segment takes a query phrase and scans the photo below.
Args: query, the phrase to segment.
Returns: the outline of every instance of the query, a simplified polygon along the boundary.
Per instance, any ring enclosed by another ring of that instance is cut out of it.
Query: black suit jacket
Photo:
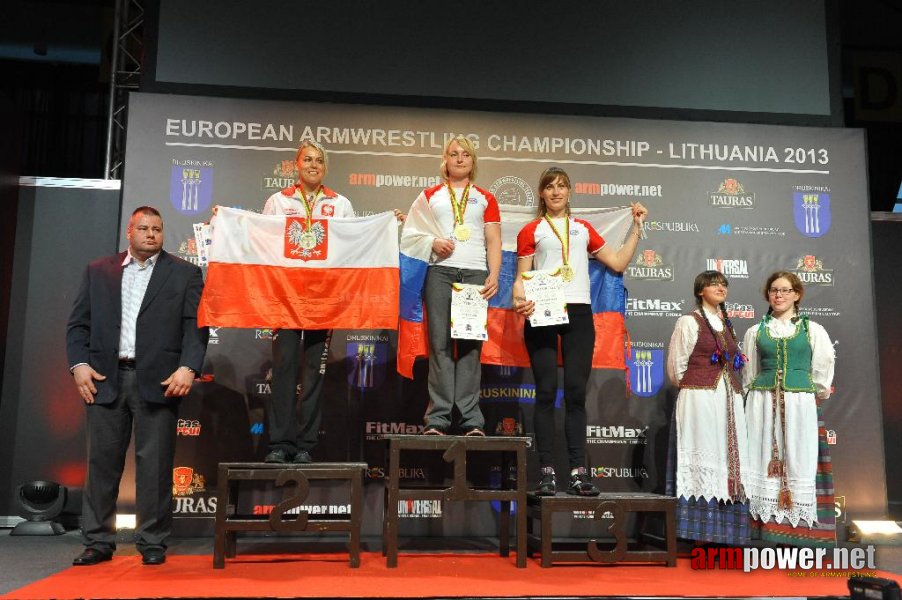
[[[182,365],[201,372],[208,338],[208,328],[197,328],[197,309],[203,286],[202,272],[199,267],[161,251],[147,287],[137,319],[136,348],[135,358],[138,384],[142,398],[147,402],[166,403],[179,401],[164,396],[165,387],[159,384]],[[70,367],[85,362],[99,373],[106,376],[106,380],[94,382],[98,390],[95,401],[99,404],[113,403],[118,391],[118,363],[121,323],[121,282],[125,252],[100,259],[88,264],[67,327],[67,354]]]

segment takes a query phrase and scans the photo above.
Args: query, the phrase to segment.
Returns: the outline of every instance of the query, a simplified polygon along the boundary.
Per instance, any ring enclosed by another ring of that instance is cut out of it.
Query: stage
[[[212,539],[174,539],[165,564],[158,567],[144,567],[133,545],[123,542],[112,561],[91,567],[71,567],[71,560],[82,550],[80,536],[74,531],[59,537],[9,537],[7,529],[0,534],[0,561],[4,564],[0,598],[448,598],[715,597],[738,598],[763,597],[848,597],[848,573],[837,571],[692,570],[689,559],[681,557],[676,568],[657,566],[558,565],[542,569],[538,557],[529,558],[525,569],[516,569],[514,556],[499,558],[490,542],[474,540],[469,548],[459,547],[447,552],[411,548],[413,543],[402,544],[397,568],[388,570],[377,540],[364,540],[360,568],[352,569],[341,543],[270,540],[243,540],[237,558],[227,560],[225,569],[213,570]],[[902,570],[902,547],[878,547],[876,553],[877,571],[870,574],[899,581]]]

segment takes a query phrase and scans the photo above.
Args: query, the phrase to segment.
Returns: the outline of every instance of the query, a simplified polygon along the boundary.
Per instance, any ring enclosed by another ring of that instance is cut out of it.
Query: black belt
[[[119,369],[128,370],[134,370],[136,367],[136,361],[133,359],[125,359],[119,358],[118,365]]]

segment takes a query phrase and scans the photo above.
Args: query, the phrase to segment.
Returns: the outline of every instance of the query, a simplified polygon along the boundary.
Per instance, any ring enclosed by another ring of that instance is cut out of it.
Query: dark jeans
[[[585,465],[586,423],[586,388],[591,369],[595,337],[595,332],[591,306],[587,304],[568,304],[569,323],[555,326],[532,327],[527,320],[524,335],[536,385],[534,420],[536,443],[541,467],[553,467],[555,431],[554,407],[558,379],[557,360],[558,338],[560,338],[564,380],[564,427],[570,469]]]
[[[316,446],[322,418],[320,400],[326,363],[331,337],[331,330],[298,330],[282,329],[274,334],[272,345],[273,357],[271,407],[268,415],[269,450],[283,450],[291,456],[300,450],[310,451]],[[302,343],[304,348],[301,381],[300,409],[299,410],[297,393],[299,354]]]

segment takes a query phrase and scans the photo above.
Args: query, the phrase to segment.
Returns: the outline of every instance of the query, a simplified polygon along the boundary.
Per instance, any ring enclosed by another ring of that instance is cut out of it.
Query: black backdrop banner
[[[491,190],[502,204],[535,205],[538,174],[551,164],[566,168],[573,182],[575,207],[622,206],[637,200],[649,207],[648,236],[626,274],[628,327],[632,341],[628,372],[594,371],[589,386],[588,454],[594,481],[605,491],[663,491],[670,418],[676,393],[664,378],[665,350],[676,318],[693,309],[692,282],[698,272],[717,268],[731,280],[728,308],[740,336],[767,311],[761,288],[767,275],[778,268],[794,271],[807,283],[803,311],[827,328],[838,354],[834,395],[825,405],[825,419],[832,451],[840,527],[852,516],[883,516],[886,503],[863,136],[860,130],[679,122],[224,99],[135,93],[131,95],[121,231],[130,212],[140,204],[155,204],[165,216],[167,249],[188,260],[197,260],[191,224],[208,220],[216,203],[260,211],[267,196],[294,181],[293,155],[300,141],[313,138],[330,151],[326,184],[350,198],[358,216],[398,208],[406,211],[421,188],[437,183],[441,149],[450,135],[465,134],[478,146],[478,185]],[[178,491],[173,507],[183,532],[208,527],[215,508],[216,463],[261,459],[265,453],[271,329],[239,330],[213,329],[202,380],[182,406],[176,466],[193,470],[192,485]],[[376,536],[380,532],[385,458],[383,433],[418,431],[426,404],[425,362],[418,362],[413,382],[395,374],[396,331],[334,331],[323,397],[325,415],[315,460],[365,460],[369,466],[364,532]],[[534,389],[528,369],[484,366],[481,404],[490,430],[531,430]],[[404,504],[405,535],[434,534],[443,510],[461,518],[442,519],[441,532],[484,535],[494,532],[497,507],[461,507],[428,502]],[[441,480],[445,467],[425,456],[403,465],[405,479]],[[282,494],[259,488],[243,495],[238,510],[265,514]],[[311,507],[319,511],[346,511],[339,492],[326,488],[311,493]],[[488,467],[478,477],[497,481],[502,475]],[[536,477],[536,457],[530,453],[531,477]]]

